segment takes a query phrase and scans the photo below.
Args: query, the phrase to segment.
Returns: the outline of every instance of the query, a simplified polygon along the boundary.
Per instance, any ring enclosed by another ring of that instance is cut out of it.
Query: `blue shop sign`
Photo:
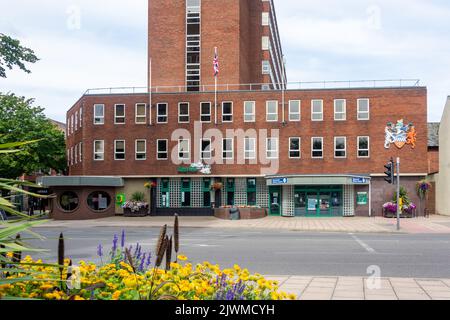
[[[275,185],[280,185],[287,184],[288,182],[288,178],[275,178],[277,179],[272,179],[272,184]]]
[[[365,178],[353,178],[353,183],[356,184],[365,184],[367,183],[367,179]]]

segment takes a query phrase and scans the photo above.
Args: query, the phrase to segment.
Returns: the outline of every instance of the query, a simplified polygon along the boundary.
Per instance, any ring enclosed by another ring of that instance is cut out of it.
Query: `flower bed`
[[[149,204],[145,202],[133,201],[127,201],[122,207],[124,211],[124,216],[129,217],[138,217],[147,216],[148,214],[149,208]]]

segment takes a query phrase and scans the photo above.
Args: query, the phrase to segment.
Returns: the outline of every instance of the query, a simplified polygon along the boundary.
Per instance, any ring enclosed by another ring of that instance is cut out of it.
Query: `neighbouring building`
[[[449,199],[450,191],[450,95],[447,100],[439,130],[439,144],[440,150],[439,155],[439,173],[434,176],[436,183],[436,210],[438,214],[450,216],[450,197]]]
[[[419,202],[415,190],[416,182],[425,178],[431,170],[428,158],[427,89],[415,81],[383,81],[307,84],[287,84],[273,0],[230,0],[225,3],[211,0],[150,1],[149,7],[149,88],[142,90],[88,90],[67,112],[67,152],[70,173],[68,177],[48,177],[42,181],[57,194],[53,217],[60,219],[86,219],[123,213],[121,205],[137,191],[145,192],[152,215],[214,215],[214,208],[226,206],[264,207],[270,215],[295,216],[381,216],[383,204],[393,199],[394,187],[385,182],[384,165],[392,158],[401,157],[401,178],[413,201]],[[219,83],[216,92],[213,65],[215,51],[219,56]]]

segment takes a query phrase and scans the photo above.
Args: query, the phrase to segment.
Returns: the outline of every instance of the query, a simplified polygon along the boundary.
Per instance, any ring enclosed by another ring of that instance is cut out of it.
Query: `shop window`
[[[101,191],[97,191],[92,193],[88,196],[87,203],[89,207],[92,210],[96,212],[100,212],[105,210],[108,209],[111,203],[111,198],[109,194],[105,192]]]
[[[335,137],[335,158],[346,158],[346,137]]]
[[[203,206],[206,207],[211,207],[211,179],[203,179]]]
[[[136,124],[146,124],[147,120],[147,111],[146,104],[140,103],[141,104],[136,104],[135,111],[135,120]]]
[[[59,204],[62,210],[67,212],[71,212],[76,210],[78,208],[79,204],[79,199],[76,193],[68,191],[69,192],[66,192],[62,193],[59,199]]]
[[[335,121],[345,121],[346,119],[346,100],[344,99],[338,99],[334,100],[334,117]]]
[[[157,123],[159,124],[163,124],[168,123],[168,104],[166,103],[158,103],[157,106]]]
[[[256,103],[253,101],[247,101],[245,102],[244,103],[244,122],[255,122],[255,113]]]
[[[247,179],[247,205],[252,206],[256,206],[256,179],[252,178],[251,179]]]
[[[191,180],[186,178],[187,179],[182,179],[181,186],[181,206],[184,207],[190,207],[191,205]]]
[[[226,123],[229,122],[233,122],[233,102],[223,102],[222,105],[222,122]]]
[[[125,124],[125,105],[121,104],[117,104],[116,106],[115,104],[115,124]]]
[[[290,100],[289,103],[289,121],[294,122],[299,122],[301,119],[301,101],[299,100]]]
[[[169,179],[162,179],[161,182],[161,208],[169,208],[170,206],[170,188]]]
[[[370,157],[370,153],[369,138],[368,136],[363,136],[365,137],[358,137],[358,157],[361,158],[368,158]]]
[[[312,100],[312,121],[323,121],[323,100]]]
[[[301,157],[301,138],[297,137],[293,137],[295,138],[289,138],[289,158],[294,159],[300,159]]]
[[[323,138],[321,137],[316,137],[312,138],[312,158],[323,158]]]
[[[235,179],[233,178],[228,178],[226,181],[227,202],[227,205],[230,206],[234,206],[235,204]]]
[[[201,112],[201,122],[206,123],[210,123],[211,121],[211,103],[209,102],[204,102],[200,104]]]

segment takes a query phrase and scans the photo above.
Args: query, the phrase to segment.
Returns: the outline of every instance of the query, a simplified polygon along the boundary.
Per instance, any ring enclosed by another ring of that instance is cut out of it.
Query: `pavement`
[[[293,218],[269,216],[265,218],[256,220],[241,220],[237,221],[223,220],[212,217],[180,217],[180,223],[185,227],[191,228],[246,229],[288,230],[295,231],[318,232],[372,233],[397,233],[420,234],[450,234],[450,217],[442,216],[432,216],[429,218],[422,217],[409,219],[401,219],[401,230],[397,232],[396,223],[396,219],[389,219],[378,217],[316,218],[301,218],[297,217]],[[127,218],[118,216],[109,218],[93,220],[75,221],[57,221],[51,220],[44,224],[45,227],[66,228],[113,227],[147,228],[160,227],[166,224],[173,225],[173,217],[159,217]]]
[[[353,277],[326,277],[304,276],[268,276],[267,279],[279,281],[280,290],[289,293],[296,294],[299,300],[450,300],[450,279],[429,279],[407,278],[375,278]]]

